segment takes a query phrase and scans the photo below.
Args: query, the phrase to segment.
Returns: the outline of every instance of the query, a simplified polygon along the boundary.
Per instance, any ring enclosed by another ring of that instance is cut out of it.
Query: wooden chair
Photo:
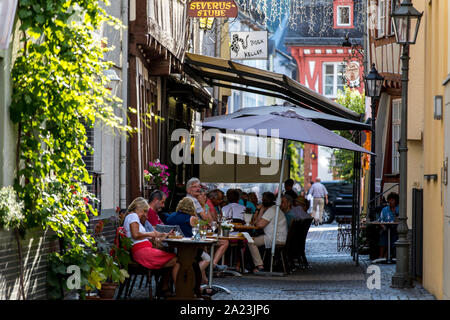
[[[307,234],[308,234],[310,226],[311,226],[313,219],[304,219],[306,220],[301,220],[301,223],[299,227],[299,257],[300,257],[299,262],[302,269],[309,269],[310,267],[306,257],[305,250]]]
[[[289,268],[287,268],[286,244],[276,244],[275,249],[274,262],[273,260],[274,265],[275,266],[273,267],[278,269],[279,265],[280,261],[281,263],[284,274],[289,274],[290,272]],[[263,257],[262,258],[265,263],[266,257],[266,253],[269,258],[268,266],[269,267],[265,269],[270,269],[270,258],[272,253],[271,252],[271,248],[266,248],[264,251]]]
[[[297,258],[299,263],[299,266],[303,269],[310,268],[306,257],[305,250],[306,241],[307,235],[313,219],[305,219],[303,220],[297,220],[292,222],[289,229],[288,236],[286,243],[286,249],[289,263],[291,271],[295,269],[294,259]]]
[[[290,224],[289,226],[287,238],[286,243],[286,252],[288,268],[290,272],[294,271],[295,267],[294,258],[297,258],[298,242],[300,232],[301,220],[293,220]]]

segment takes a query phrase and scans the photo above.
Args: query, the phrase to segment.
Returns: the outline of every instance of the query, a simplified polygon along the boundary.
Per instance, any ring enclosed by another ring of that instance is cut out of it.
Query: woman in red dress
[[[148,239],[162,239],[166,238],[168,234],[155,231],[150,232],[146,232],[144,227],[141,222],[141,218],[146,217],[149,207],[148,203],[143,197],[138,197],[131,203],[126,212],[126,216],[124,222],[124,227],[128,236],[132,241],[132,256],[135,261],[145,267],[151,269],[172,268],[172,278],[175,283],[180,265],[175,254],[166,252],[152,247],[152,243]],[[167,283],[164,283],[162,288],[163,292],[168,292],[168,287]]]

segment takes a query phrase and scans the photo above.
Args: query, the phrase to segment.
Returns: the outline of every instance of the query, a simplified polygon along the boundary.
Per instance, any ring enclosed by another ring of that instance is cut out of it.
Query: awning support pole
[[[276,210],[274,228],[272,243],[271,254],[271,258],[270,271],[272,274],[273,268],[273,261],[275,253],[277,231],[278,221],[278,217],[280,209],[281,201],[281,195],[283,179],[285,162],[287,146],[287,140],[283,138],[282,158],[281,165],[280,178],[276,203]]]

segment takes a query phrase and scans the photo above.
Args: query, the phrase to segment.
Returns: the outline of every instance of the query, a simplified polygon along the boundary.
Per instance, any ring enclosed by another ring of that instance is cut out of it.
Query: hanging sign
[[[345,72],[345,77],[349,83],[349,87],[353,88],[355,87],[359,87],[360,85],[360,67],[359,62],[355,61],[351,61],[347,63],[347,64]]]
[[[231,43],[230,47],[231,51],[231,59],[268,59],[268,35],[267,31],[251,31],[247,32],[230,32],[231,39]]]
[[[236,18],[238,14],[238,7],[234,1],[235,0],[191,0],[189,4],[188,11],[188,16],[196,18]]]

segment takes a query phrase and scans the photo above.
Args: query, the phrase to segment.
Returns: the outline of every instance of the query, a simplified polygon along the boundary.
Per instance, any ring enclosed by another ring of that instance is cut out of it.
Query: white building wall
[[[319,146],[318,151],[318,177],[323,181],[328,181],[333,180],[333,176],[330,170],[329,164],[331,156],[332,156],[332,149],[325,147]]]
[[[11,70],[14,58],[14,52],[18,52],[19,48],[18,33],[15,26],[13,29],[13,34],[11,38],[11,42],[7,50],[0,50],[0,187],[3,186],[12,185],[16,174],[15,166],[17,134],[17,130],[10,120],[9,110],[11,102],[12,87]]]

